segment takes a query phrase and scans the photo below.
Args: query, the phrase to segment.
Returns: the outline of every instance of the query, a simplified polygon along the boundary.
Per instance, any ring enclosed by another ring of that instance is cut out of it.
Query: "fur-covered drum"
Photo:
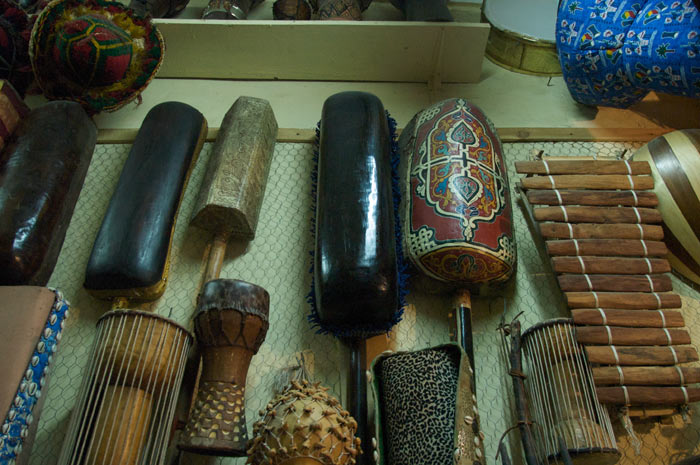
[[[654,139],[636,152],[633,157],[635,161],[648,161],[651,167],[654,180],[654,191],[658,198],[658,208],[663,218],[664,241],[670,252],[668,259],[673,269],[696,285],[700,287],[700,129],[687,129],[668,133]]]
[[[268,404],[266,410],[260,412],[262,419],[254,424],[255,437],[249,444],[247,464],[258,465],[354,465],[360,452],[359,439],[355,438],[357,423],[341,405],[337,399],[327,393],[328,388],[305,381],[294,381]]]

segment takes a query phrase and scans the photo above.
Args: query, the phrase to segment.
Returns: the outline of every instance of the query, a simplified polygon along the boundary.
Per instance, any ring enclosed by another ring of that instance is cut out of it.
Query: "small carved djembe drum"
[[[195,318],[195,331],[202,355],[202,372],[193,408],[179,446],[182,450],[204,454],[228,456],[245,456],[248,438],[245,415],[245,388],[247,372],[253,355],[257,352],[265,338],[268,327],[269,293],[261,287],[240,280],[218,279],[206,283],[198,300],[197,314]]]
[[[260,411],[262,419],[254,424],[254,438],[249,444],[247,464],[258,465],[354,465],[356,456],[360,453],[359,438],[355,438],[357,423],[342,406],[338,400],[327,393],[328,388],[303,380],[293,382],[280,394],[267,405],[266,411]]]
[[[129,465],[159,463],[164,459],[167,440],[175,409],[177,396],[192,338],[189,332],[171,320],[147,312],[132,310],[115,310],[104,315],[98,322],[96,339],[66,438],[58,464],[67,465]]]

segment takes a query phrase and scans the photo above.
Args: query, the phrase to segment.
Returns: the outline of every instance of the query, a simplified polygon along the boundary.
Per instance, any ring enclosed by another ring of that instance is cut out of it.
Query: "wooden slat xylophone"
[[[700,400],[700,388],[691,384],[700,383],[700,368],[686,366],[699,359],[679,310],[682,303],[679,295],[673,293],[669,273],[671,268],[666,258],[668,250],[663,241],[662,217],[657,208],[658,200],[653,190],[654,181],[648,163],[619,160],[580,160],[573,156],[571,160],[545,160],[516,162],[516,171],[527,176],[520,179],[519,187],[545,244],[560,286],[576,325],[576,339],[584,348],[589,361],[593,366],[593,378],[600,401],[607,404],[635,406],[675,406]]]

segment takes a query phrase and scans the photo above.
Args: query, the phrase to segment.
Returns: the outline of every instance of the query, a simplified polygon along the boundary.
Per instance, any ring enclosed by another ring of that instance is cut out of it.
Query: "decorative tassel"
[[[619,409],[618,414],[619,418],[627,433],[629,437],[631,445],[633,446],[636,455],[641,455],[641,442],[636,435],[628,412],[628,408],[626,406]]]

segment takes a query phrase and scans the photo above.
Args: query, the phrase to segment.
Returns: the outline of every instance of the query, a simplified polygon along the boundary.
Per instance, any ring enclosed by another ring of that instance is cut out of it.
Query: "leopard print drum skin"
[[[479,414],[471,382],[471,369],[465,352],[456,344],[447,344],[413,352],[384,353],[375,359],[371,368],[377,438],[374,454],[377,465],[445,464],[466,465],[484,465],[483,434],[480,430]]]
[[[512,228],[512,213],[507,175],[500,141],[492,124],[479,108],[463,99],[450,99],[438,103],[417,114],[402,133],[399,143],[402,158],[401,174],[405,177],[402,210],[405,256],[424,274],[439,281],[471,286],[475,292],[486,285],[497,286],[507,281],[514,272],[516,257]]]

